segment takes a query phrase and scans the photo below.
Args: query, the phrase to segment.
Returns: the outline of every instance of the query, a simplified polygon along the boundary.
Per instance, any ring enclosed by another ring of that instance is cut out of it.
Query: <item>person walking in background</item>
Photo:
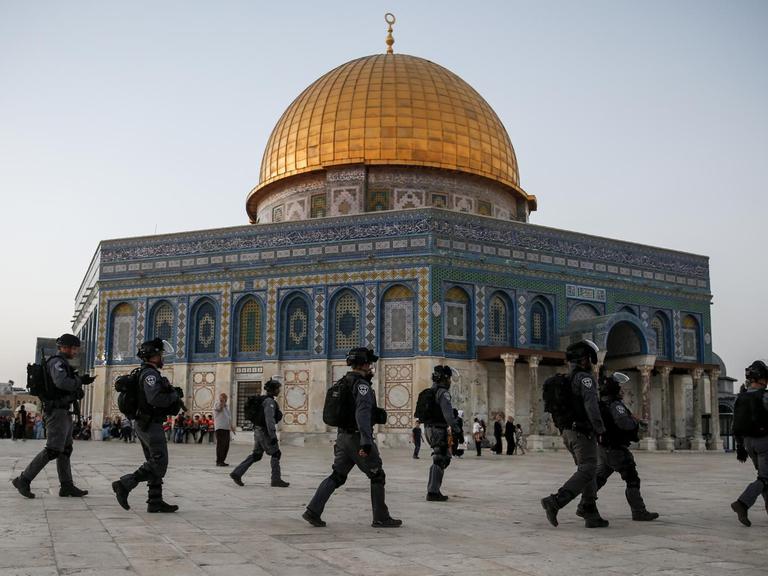
[[[208,439],[208,444],[213,444],[215,437],[215,424],[213,414],[207,414],[207,423],[209,432]]]
[[[527,437],[524,433],[521,424],[518,423],[515,427],[515,454],[519,450],[523,456],[526,454],[527,446]]]
[[[483,436],[482,427],[478,418],[474,418],[472,431],[473,437],[475,443],[476,453],[478,457],[481,456],[482,442]]]
[[[228,398],[227,394],[222,392],[219,397],[214,406],[214,423],[216,439],[216,466],[228,466],[226,459],[229,449],[231,434],[235,433],[234,423],[231,414],[229,406],[227,404]]]
[[[132,431],[131,421],[127,417],[123,417],[121,423],[121,437],[124,443],[128,443],[131,439]]]
[[[24,442],[28,436],[27,432],[28,426],[28,414],[24,405],[22,403],[19,408],[19,417],[21,432],[20,437]]]
[[[516,444],[515,437],[515,428],[512,416],[508,416],[505,425],[504,431],[504,435],[506,442],[507,447],[506,452],[507,455],[513,455],[515,448]]]
[[[174,422],[174,443],[182,443],[184,440],[184,430],[186,417],[186,413],[181,413],[175,417]]]
[[[34,423],[34,438],[38,440],[45,438],[43,421],[40,415],[36,415]]]
[[[422,431],[420,421],[416,419],[412,430],[412,434],[411,438],[414,446],[413,459],[419,459],[419,453],[421,445],[422,437]]]
[[[494,437],[495,443],[493,449],[494,453],[498,455],[502,454],[502,443],[503,427],[501,422],[503,417],[499,414],[495,415],[494,428]]]

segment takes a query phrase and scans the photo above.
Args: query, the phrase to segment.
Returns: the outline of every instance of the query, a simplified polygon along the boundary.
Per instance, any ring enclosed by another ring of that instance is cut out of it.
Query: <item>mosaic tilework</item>
[[[160,338],[173,343],[172,333],[173,327],[173,308],[169,303],[165,302],[156,307],[153,312],[152,323],[152,329],[149,338]]]
[[[308,394],[310,382],[310,371],[305,369],[298,370],[285,370],[285,380],[281,396],[284,415],[284,423],[287,425],[305,425],[308,421]]]
[[[356,187],[350,187],[346,188],[335,188],[331,190],[331,205],[330,216],[340,216],[358,213],[362,211],[361,195],[360,190]]]
[[[475,312],[476,342],[481,343],[485,341],[485,297],[486,291],[485,286],[479,285],[475,285],[475,296],[476,310]]]
[[[192,404],[190,408],[193,414],[211,413],[216,396],[216,377],[214,372],[209,370],[203,371],[194,371],[191,377],[192,383]]]
[[[286,203],[285,214],[285,219],[290,221],[303,220],[307,218],[306,202],[307,202],[306,198],[299,198]]]
[[[518,297],[518,342],[521,346],[525,344],[527,340],[526,333],[527,315],[526,298],[523,294]]]
[[[365,288],[365,346],[374,349],[376,346],[376,336],[377,326],[376,322],[377,316],[376,310],[377,300],[377,288],[375,284],[368,284]]]
[[[227,357],[229,354],[229,334],[230,326],[231,304],[231,285],[228,283],[224,285],[222,292],[222,296],[220,300],[221,313],[220,340],[220,357]]]
[[[413,408],[413,363],[399,363],[397,364],[386,364],[384,371],[384,404],[388,414],[387,428],[401,429],[411,427]]]
[[[315,294],[314,299],[315,308],[314,343],[314,348],[315,354],[322,354],[324,349],[324,330],[323,330],[325,318],[325,299],[326,297],[322,289],[318,289]]]
[[[424,196],[425,194],[423,190],[395,189],[394,210],[417,208],[424,206]]]
[[[136,351],[144,341],[146,318],[146,304],[144,300],[139,300],[136,304]]]
[[[325,217],[327,214],[327,197],[325,193],[321,194],[316,194],[311,196],[311,206],[310,217],[312,218]]]
[[[377,190],[369,189],[367,193],[366,204],[366,211],[368,212],[381,211],[390,209],[390,191],[381,189]]]
[[[270,279],[267,285],[267,334],[266,339],[267,343],[266,352],[268,356],[273,356],[275,353],[276,329],[277,299],[277,285],[274,281]]]
[[[185,340],[187,316],[187,306],[185,302],[179,302],[177,312],[178,316],[177,337],[178,346],[177,347],[177,356],[179,359],[183,359],[185,355]]]
[[[257,299],[253,297],[248,297],[245,303],[240,307],[239,316],[239,343],[237,352],[246,353],[253,353],[260,352],[262,348],[261,333],[262,335],[262,310]]]

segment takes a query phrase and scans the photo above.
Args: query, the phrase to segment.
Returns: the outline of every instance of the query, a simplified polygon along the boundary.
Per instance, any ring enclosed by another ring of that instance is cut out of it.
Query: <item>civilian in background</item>
[[[222,392],[214,405],[214,423],[216,439],[216,466],[229,466],[226,462],[226,458],[228,454],[231,434],[235,434],[234,424],[228,404],[227,405],[228,398],[227,394]]]

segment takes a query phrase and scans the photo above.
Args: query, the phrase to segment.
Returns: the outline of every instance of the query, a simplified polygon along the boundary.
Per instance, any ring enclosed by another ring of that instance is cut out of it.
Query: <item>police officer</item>
[[[70,459],[73,449],[73,404],[84,397],[83,385],[91,384],[96,378],[88,374],[78,375],[76,370],[72,368],[69,361],[77,357],[82,342],[76,335],[64,334],[57,339],[57,354],[47,359],[46,366],[53,388],[51,397],[43,399],[44,418],[47,434],[46,446],[30,463],[22,473],[11,481],[19,493],[28,498],[35,498],[29,485],[51,459],[56,461],[60,485],[59,497],[81,497],[86,495],[89,491],[80,489],[74,485],[72,477]]]
[[[432,458],[433,462],[429,470],[426,501],[448,501],[448,496],[442,494],[440,490],[445,470],[449,465],[451,460],[448,439],[450,429],[454,438],[459,438],[462,432],[457,423],[451,401],[450,389],[453,372],[449,366],[439,365],[434,367],[432,377],[432,389],[435,404],[434,409],[428,410],[425,416],[425,437],[432,449]]]
[[[386,422],[386,413],[377,407],[375,393],[371,385],[374,372],[373,367],[378,358],[372,350],[362,347],[350,350],[346,358],[346,363],[351,369],[343,378],[344,393],[351,393],[351,403],[354,408],[354,418],[350,417],[348,427],[339,427],[334,449],[334,461],[331,475],[320,484],[302,517],[313,526],[322,527],[326,525],[321,516],[327,503],[334,491],[345,483],[349,473],[355,465],[370,479],[373,517],[372,527],[386,528],[402,526],[402,521],[391,517],[385,501],[385,476],[380,455],[373,436],[373,424]]]
[[[237,485],[243,486],[242,477],[253,463],[260,461],[264,453],[271,455],[271,487],[288,487],[289,483],[282,480],[280,464],[281,454],[278,444],[278,440],[276,432],[276,424],[282,420],[282,414],[275,400],[280,391],[281,383],[275,379],[271,379],[265,383],[266,394],[259,409],[263,411],[263,426],[254,422],[254,448],[252,453],[234,469],[230,476]]]
[[[589,340],[584,340],[569,346],[566,350],[566,360],[572,364],[570,380],[574,419],[572,426],[561,431],[561,436],[566,447],[573,457],[577,470],[556,493],[540,501],[552,526],[558,526],[557,515],[558,511],[579,495],[582,495],[582,516],[585,520],[585,526],[589,528],[606,527],[609,523],[600,516],[596,505],[597,437],[605,432],[598,402],[598,389],[592,374],[592,368],[597,362],[598,346]]]
[[[765,389],[768,384],[768,366],[762,361],[757,360],[746,368],[746,378],[748,386],[739,393],[734,405],[733,431],[737,444],[737,460],[744,463],[749,457],[757,471],[757,479],[749,484],[736,501],[731,504],[731,508],[737,515],[740,522],[746,526],[752,526],[748,516],[748,510],[762,494],[768,511],[768,394]]]
[[[619,372],[615,372],[600,383],[600,405],[601,413],[606,430],[604,434],[598,438],[598,464],[596,476],[597,491],[603,487],[613,472],[618,472],[626,484],[625,495],[632,513],[632,519],[636,521],[653,521],[660,515],[647,510],[640,492],[640,480],[633,455],[629,449],[630,443],[639,439],[640,423],[632,414],[628,407],[623,403],[621,385],[629,381],[629,377]],[[577,510],[577,515],[585,517],[584,504],[583,499]]]
[[[163,427],[163,423],[168,415],[175,416],[183,407],[182,400],[183,394],[182,389],[172,387],[168,379],[160,374],[160,370],[164,364],[163,359],[164,353],[173,353],[172,349],[168,343],[158,338],[141,344],[137,355],[142,361],[139,376],[139,414],[137,418],[135,432],[139,439],[146,461],[134,472],[123,476],[111,485],[118,502],[125,510],[129,510],[128,495],[140,482],[146,481],[148,486],[147,511],[151,513],[171,513],[178,510],[178,506],[169,504],[163,501],[162,486],[169,462],[167,443]]]

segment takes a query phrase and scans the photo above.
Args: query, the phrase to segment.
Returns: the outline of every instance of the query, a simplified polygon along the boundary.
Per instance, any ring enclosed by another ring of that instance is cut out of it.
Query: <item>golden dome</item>
[[[337,67],[315,81],[296,98],[283,114],[271,134],[262,160],[259,185],[251,191],[247,204],[249,213],[255,215],[259,192],[282,178],[348,164],[423,166],[459,171],[492,179],[513,189],[529,202],[531,209],[535,209],[535,197],[527,195],[520,187],[516,157],[509,136],[492,108],[472,87],[452,72],[428,60],[403,54],[379,54],[356,59]]]

